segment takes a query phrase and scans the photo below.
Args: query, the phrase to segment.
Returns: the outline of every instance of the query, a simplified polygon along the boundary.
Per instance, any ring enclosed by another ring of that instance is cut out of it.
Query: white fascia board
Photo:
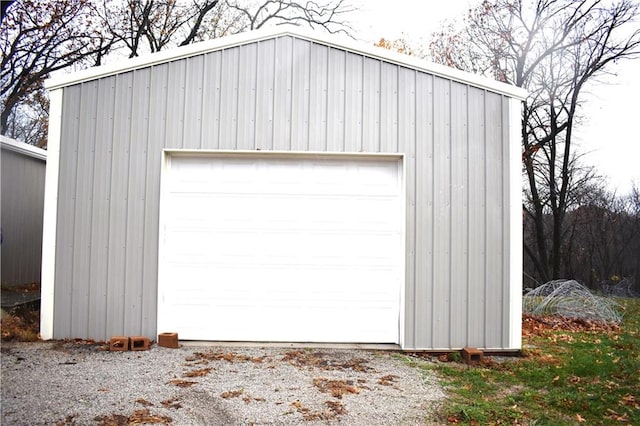
[[[527,91],[521,88],[484,77],[400,53],[366,44],[344,36],[313,31],[290,25],[282,25],[248,32],[219,38],[125,60],[119,61],[103,66],[91,68],[70,74],[61,75],[48,79],[45,83],[45,87],[50,90],[116,74],[152,66],[215,51],[284,36],[290,36],[369,57],[431,74],[522,100],[526,99]]]
[[[48,159],[46,167],[43,224],[42,260],[41,279],[41,302],[40,325],[40,335],[43,340],[53,339],[55,280],[55,274],[58,196],[59,162],[62,121],[62,111],[63,89],[59,88],[51,91],[49,95],[50,99],[50,110],[48,142]]]
[[[522,345],[522,287],[523,265],[523,231],[522,198],[521,151],[520,147],[521,133],[522,102],[512,98],[509,102],[509,196],[510,203],[509,216],[510,231],[509,252],[509,281],[510,285],[509,300],[509,316],[508,320],[509,330],[509,349],[521,349]]]
[[[18,141],[2,135],[0,135],[0,144],[2,149],[6,149],[12,151],[34,158],[46,161],[47,157],[47,151],[43,149],[37,147],[23,142]]]

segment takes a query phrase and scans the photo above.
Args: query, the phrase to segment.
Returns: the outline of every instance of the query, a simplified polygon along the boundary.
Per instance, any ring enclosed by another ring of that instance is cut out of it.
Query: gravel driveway
[[[125,425],[130,424],[170,423],[174,425],[324,424],[381,425],[435,424],[434,411],[445,395],[433,375],[424,369],[410,366],[405,356],[389,352],[360,350],[184,346],[179,349],[170,349],[154,346],[148,351],[124,352],[109,352],[99,345],[68,342],[38,342],[34,343],[2,343],[1,368],[2,425],[71,424]]]

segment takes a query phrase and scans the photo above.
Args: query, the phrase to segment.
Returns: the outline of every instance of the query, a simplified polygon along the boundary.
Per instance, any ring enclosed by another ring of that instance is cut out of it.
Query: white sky
[[[640,132],[637,127],[640,120],[640,60],[621,62],[612,70],[618,76],[611,76],[609,84],[599,84],[591,87],[584,110],[584,123],[577,129],[575,135],[579,152],[587,154],[584,158],[585,163],[595,166],[600,174],[607,177],[611,189],[616,190],[622,195],[630,191],[632,179],[640,186]],[[375,42],[382,37],[392,40],[401,37],[416,44],[422,40],[426,41],[442,20],[459,16],[477,1],[460,0],[352,0],[352,4],[359,6],[361,10],[352,15],[351,20],[356,31],[356,37],[366,41]]]

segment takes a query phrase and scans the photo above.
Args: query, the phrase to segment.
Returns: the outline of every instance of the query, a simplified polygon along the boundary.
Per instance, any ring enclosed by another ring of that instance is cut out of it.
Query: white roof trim
[[[282,25],[269,28],[232,35],[142,56],[115,62],[107,65],[91,68],[70,74],[61,75],[48,79],[45,83],[46,89],[51,90],[121,73],[228,48],[283,36],[289,36],[348,51],[421,71],[509,96],[523,101],[527,95],[526,90],[511,85],[400,53],[358,42],[344,36],[332,35],[315,31],[306,30],[299,27],[288,25]]]
[[[37,147],[23,142],[18,141],[2,135],[0,135],[0,144],[2,148],[32,157],[38,159],[46,161],[47,157],[47,151],[43,149]]]

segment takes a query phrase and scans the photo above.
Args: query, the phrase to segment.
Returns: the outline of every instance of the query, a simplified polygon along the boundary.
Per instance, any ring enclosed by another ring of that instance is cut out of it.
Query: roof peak
[[[402,66],[502,94],[522,100],[526,97],[526,91],[515,86],[404,54],[367,44],[340,34],[329,34],[315,30],[304,29],[290,24],[286,24],[227,36],[149,54],[133,58],[120,60],[106,65],[94,67],[71,73],[54,76],[45,82],[45,86],[49,91],[126,72],[213,52],[257,42],[288,36],[304,40]]]

